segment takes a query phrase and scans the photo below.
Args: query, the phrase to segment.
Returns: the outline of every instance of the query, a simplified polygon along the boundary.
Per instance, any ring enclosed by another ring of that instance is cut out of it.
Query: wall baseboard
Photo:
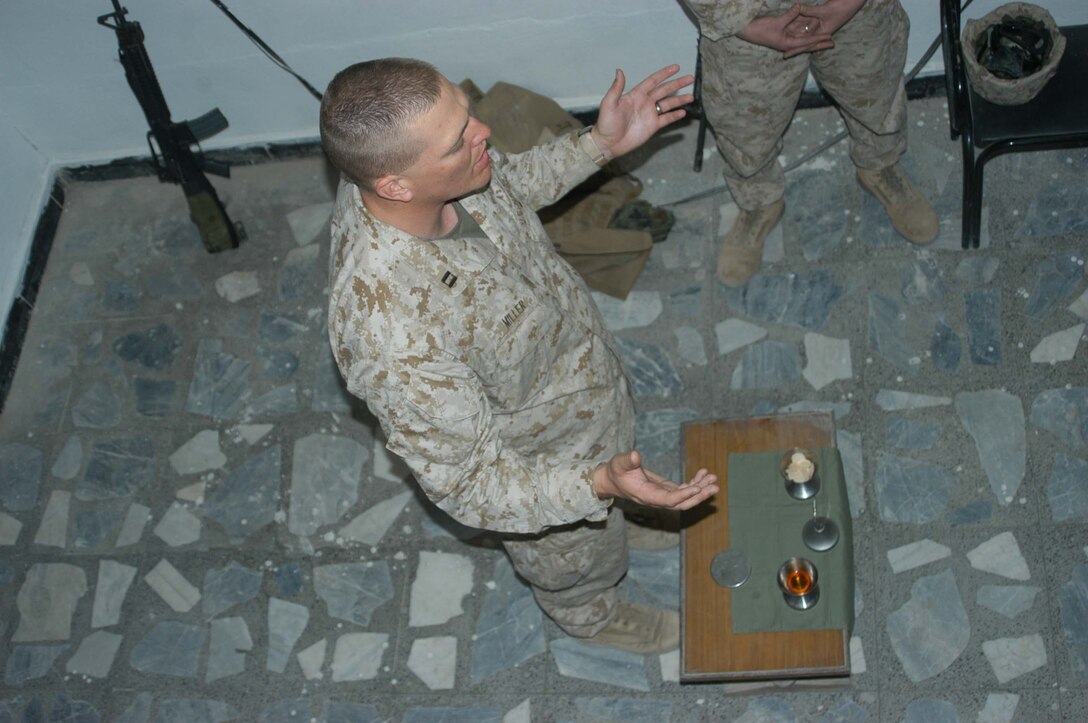
[[[945,78],[943,74],[917,76],[905,85],[908,100],[913,100],[946,95]],[[797,110],[830,107],[835,105],[834,100],[819,87],[806,87],[802,92],[797,106]],[[573,116],[583,123],[588,125],[596,122],[597,114],[597,108],[570,111]]]
[[[319,141],[313,140],[211,150],[203,153],[208,159],[221,162],[233,167],[250,166],[272,161],[279,161],[302,158],[311,158],[322,153]],[[154,176],[155,172],[147,156],[121,158],[105,163],[66,167],[63,171],[65,177],[74,181],[98,181],[150,176]]]

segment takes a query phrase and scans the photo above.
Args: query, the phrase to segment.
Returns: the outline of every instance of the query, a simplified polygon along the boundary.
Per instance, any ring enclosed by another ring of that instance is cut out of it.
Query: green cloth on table
[[[852,630],[854,619],[854,575],[851,519],[840,455],[834,447],[809,450],[816,459],[821,488],[814,498],[798,501],[787,493],[778,467],[785,450],[753,453],[730,453],[728,460],[728,491],[730,544],[747,557],[751,565],[750,577],[744,585],[732,591],[732,628],[735,633],[770,631],[840,629]],[[790,557],[803,557],[816,565],[820,596],[816,605],[808,610],[795,610],[787,605],[777,583],[777,569]],[[813,515],[813,500],[815,498],[817,514],[829,517],[839,525],[840,539],[830,551],[819,552],[809,549],[801,539],[802,527]]]

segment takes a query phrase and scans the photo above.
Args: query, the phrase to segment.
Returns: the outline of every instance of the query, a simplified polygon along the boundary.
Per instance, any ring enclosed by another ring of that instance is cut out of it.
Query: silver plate
[[[728,588],[737,588],[741,586],[748,580],[751,570],[750,563],[747,557],[737,549],[728,549],[718,553],[713,559],[711,565],[711,574],[713,578],[720,586]]]

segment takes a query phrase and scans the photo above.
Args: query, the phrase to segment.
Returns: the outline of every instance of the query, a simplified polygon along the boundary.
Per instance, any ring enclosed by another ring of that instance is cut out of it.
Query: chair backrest
[[[950,125],[953,137],[958,136],[970,122],[970,115],[968,111],[968,89],[961,44],[961,11],[960,0],[940,0],[941,32]]]

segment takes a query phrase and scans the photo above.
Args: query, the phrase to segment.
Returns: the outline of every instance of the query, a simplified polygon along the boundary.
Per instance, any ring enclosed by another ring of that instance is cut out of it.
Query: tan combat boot
[[[750,211],[741,209],[732,227],[724,238],[719,256],[717,270],[719,279],[726,285],[734,288],[742,286],[755,274],[761,263],[764,243],[767,237],[781,218],[784,210],[784,201],[780,198],[777,202]]]
[[[859,183],[875,197],[885,208],[894,228],[911,243],[918,245],[928,244],[936,238],[939,228],[939,222],[936,214],[930,203],[897,166],[892,166],[878,171],[872,171],[859,168],[857,172]]]
[[[607,626],[593,637],[583,639],[584,642],[612,647],[640,654],[652,654],[666,652],[677,648],[679,644],[679,614],[674,611],[646,606],[620,600],[617,604],[614,616]]]

